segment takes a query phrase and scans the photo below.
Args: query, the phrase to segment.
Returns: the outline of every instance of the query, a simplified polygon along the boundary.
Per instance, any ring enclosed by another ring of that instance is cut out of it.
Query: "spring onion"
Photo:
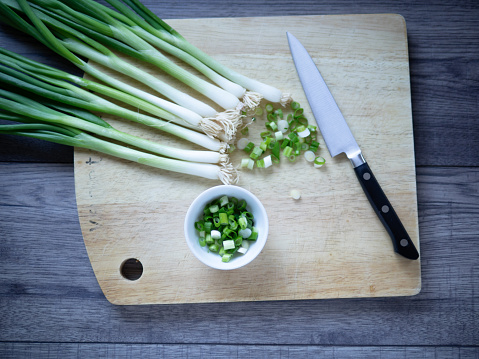
[[[216,112],[213,108],[186,94],[181,92],[155,77],[144,71],[131,65],[118,57],[109,49],[91,38],[55,19],[31,7],[26,0],[18,0],[19,7],[18,10],[22,10],[32,22],[37,30],[37,35],[43,43],[50,44],[61,55],[65,56],[65,52],[68,51],[81,55],[97,63],[115,70],[136,80],[141,82],[170,99],[170,100],[203,116],[214,116]]]
[[[236,176],[231,166],[220,166],[211,164],[190,162],[161,157],[109,142],[72,127],[54,125],[42,123],[24,123],[26,124],[0,125],[0,133],[30,137],[66,145],[89,149],[145,165],[170,171],[202,177],[210,179],[220,180],[225,184],[236,183]],[[0,118],[10,120],[19,121],[23,118],[1,113]]]
[[[258,237],[258,231],[254,224],[254,219],[252,213],[248,211],[246,201],[224,195],[207,204],[204,208],[202,218],[194,224],[199,236],[198,238],[200,246],[204,247],[208,244],[208,249],[212,252],[218,253],[222,258],[222,262],[229,262],[236,252],[244,254],[249,247],[249,241],[255,241]],[[227,221],[222,221],[220,217],[227,217]]]
[[[250,158],[245,158],[241,160],[241,168],[246,168],[250,170],[252,170],[254,166],[254,160],[253,160]]]
[[[284,93],[278,89],[245,76],[234,71],[212,58],[190,43],[176,31],[153,13],[137,0],[124,0],[123,2],[129,5],[142,19],[137,16],[130,10],[126,7],[121,7],[118,0],[106,0],[121,13],[132,20],[141,28],[146,31],[137,30],[137,33],[140,37],[146,34],[150,34],[179,48],[188,53],[221,75],[239,85],[255,93],[257,93],[267,100],[284,105],[292,101],[290,94]],[[145,41],[153,41],[152,37],[145,36]]]
[[[268,103],[264,106],[267,114],[267,120],[264,126],[270,131],[264,131],[260,133],[261,141],[258,145],[245,138],[240,138],[242,149],[245,143],[248,143],[244,149],[256,163],[256,168],[267,168],[273,165],[281,162],[282,154],[289,162],[295,162],[302,152],[307,162],[314,162],[319,147],[317,127],[308,124],[308,120],[304,117],[304,113],[303,109],[298,102],[294,102],[290,105],[292,113],[283,112],[287,109],[275,109],[273,105]],[[249,162],[245,159],[242,159],[241,168],[247,168]],[[278,131],[271,132],[273,124],[278,124]]]
[[[197,162],[220,163],[228,163],[228,156],[215,151],[203,151],[179,149],[143,139],[115,129],[106,122],[89,112],[87,117],[77,115],[81,113],[77,109],[61,105],[62,108],[76,115],[69,114],[56,109],[57,105],[47,100],[43,99],[41,103],[32,99],[16,93],[0,89],[0,106],[7,114],[19,116],[20,119],[25,118],[29,121],[36,121],[74,128],[82,131],[86,131],[117,141],[132,145],[142,150],[173,158]],[[45,105],[50,103],[50,107]]]
[[[314,163],[314,167],[317,168],[318,168],[322,167],[325,163],[325,159],[323,157],[319,156],[317,157],[316,157],[313,163]]]
[[[300,190],[296,189],[292,189],[290,192],[290,196],[294,199],[297,200],[301,198],[301,194]]]
[[[225,109],[234,109],[239,103],[238,97],[195,76],[170,60],[150,44],[132,32],[129,28],[111,16],[97,3],[93,1],[84,0],[80,2],[70,2],[72,6],[76,6],[76,10],[57,0],[30,0],[41,7],[40,10],[64,24],[86,34],[100,43],[111,48],[121,51],[136,58],[154,65],[212,100]]]
[[[91,111],[97,111],[117,116],[167,132],[211,150],[218,151],[225,149],[225,144],[204,134],[146,115],[121,107],[96,95],[75,86],[67,82],[57,80],[52,77],[42,75],[36,76],[40,79],[27,75],[26,71],[16,71],[9,67],[0,64],[0,81],[12,87],[15,87],[59,102],[68,104]],[[11,62],[5,63],[13,67],[15,64]],[[4,62],[2,59],[0,55],[0,62]]]
[[[116,10],[107,7],[93,0],[74,1],[70,0],[0,0],[0,20],[32,36],[89,74],[100,79],[110,86],[149,102],[181,118],[185,118],[190,124],[204,126],[205,133],[214,135],[217,127],[221,128],[219,138],[228,142],[234,139],[237,128],[242,125],[241,109],[261,113],[257,109],[261,98],[284,105],[292,101],[291,96],[275,88],[244,76],[226,67],[194,46],[137,0],[107,0]],[[188,86],[224,109],[221,113],[197,98],[182,92],[115,55],[112,50],[121,52],[136,59],[152,64]],[[83,61],[79,56],[83,56],[97,63],[110,68],[143,83],[167,98],[166,100],[131,86],[107,75],[96,66]],[[170,54],[190,65],[211,80],[214,84],[208,82],[193,74],[169,59],[157,49]],[[17,14],[23,12],[26,16],[21,17]]]
[[[314,161],[316,157],[314,152],[309,150],[304,153],[304,155],[305,159],[309,162],[313,162]]]
[[[238,149],[243,150],[246,148],[246,147],[250,142],[248,138],[247,138],[244,137],[239,140],[238,140],[236,144]]]
[[[215,135],[219,130],[222,140],[229,141],[234,138],[237,128],[241,124],[238,109],[230,109],[217,113],[214,109],[198,100],[165,84],[165,87],[181,106],[163,99],[131,86],[108,75],[96,66],[82,60],[72,52],[75,52],[145,83],[149,86],[161,92],[160,87],[164,85],[160,80],[120,59],[104,46],[70,27],[54,19],[37,9],[32,9],[25,0],[21,0],[17,3],[11,0],[0,0],[0,19],[10,25],[27,33],[46,45],[90,75],[100,79],[107,84],[119,90],[140,98],[166,110],[192,124],[201,127],[206,133]],[[32,24],[16,14],[12,9],[25,12]],[[53,28],[51,32],[45,24]]]

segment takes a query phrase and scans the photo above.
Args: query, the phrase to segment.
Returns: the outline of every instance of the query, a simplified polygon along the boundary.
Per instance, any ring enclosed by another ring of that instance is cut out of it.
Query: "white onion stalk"
[[[251,91],[258,93],[267,100],[276,103],[280,103],[284,106],[292,100],[291,96],[272,86],[268,85],[247,77],[228,68],[211,57],[190,43],[177,32],[147,8],[139,0],[123,0],[139,14],[135,14],[117,0],[106,0],[121,13],[147,32],[164,41],[188,53],[221,75],[239,85]],[[146,33],[135,31],[140,37]],[[143,37],[147,41],[151,41],[151,37]],[[145,21],[148,17],[149,23]]]
[[[104,121],[102,125],[84,120],[55,110],[18,94],[0,89],[0,107],[10,112],[28,118],[52,124],[66,126],[80,130],[97,134],[97,135],[132,145],[138,148],[161,155],[183,160],[199,162],[227,164],[228,160],[228,155],[213,151],[202,151],[178,149],[140,138],[118,130],[109,125]]]
[[[23,68],[23,72],[17,71],[6,66],[0,65],[0,81],[53,100],[87,110],[106,113],[124,118],[134,122],[143,124],[166,132],[210,150],[222,152],[226,151],[226,144],[218,140],[193,130],[150,116],[130,110],[126,109],[98,96],[64,81],[55,79],[51,76],[41,75],[36,75],[41,81],[28,75],[32,74]],[[12,67],[17,68],[14,62],[4,60],[4,56],[0,53],[0,61],[4,62]],[[26,99],[18,98],[18,102],[26,103]],[[46,110],[42,106],[41,110]]]
[[[84,148],[100,152],[105,154],[161,169],[200,177],[213,180],[219,180],[225,184],[236,184],[238,180],[238,174],[229,163],[220,164],[198,163],[166,158],[143,152],[100,139],[74,128],[64,127],[39,123],[30,124],[0,125],[0,133],[10,134],[35,138],[66,145]],[[18,121],[19,118],[12,117],[8,118],[8,115],[0,114],[0,118]]]
[[[154,76],[140,69],[133,66],[127,62],[121,59],[112,53],[105,55],[101,53],[73,38],[67,38],[61,41],[65,47],[71,51],[86,57],[97,63],[115,70],[140,82],[168,98],[175,103],[192,111],[203,117],[213,117],[217,112],[215,109],[208,105],[187,94],[180,91],[160,80]]]
[[[82,60],[72,53],[70,49],[81,50],[83,55],[87,55],[106,66],[113,66],[117,70],[124,73],[132,70],[129,75],[135,77],[139,73],[133,66],[120,59],[109,50],[100,44],[84,36],[40,12],[31,8],[25,0],[19,0],[18,4],[9,0],[1,0],[0,4],[4,12],[13,20],[11,25],[31,35],[55,51],[69,60],[84,71],[118,89],[129,93],[164,109],[185,120],[191,125],[199,127],[203,132],[212,137],[217,137],[229,142],[234,138],[236,131],[236,124],[241,122],[239,111],[229,111],[227,115],[218,113],[208,105],[174,89],[171,93],[177,101],[184,101],[192,98],[187,107],[194,108],[194,111],[188,109],[183,106],[179,106],[123,83],[115,79]],[[23,19],[15,15],[8,6],[25,12],[36,28],[34,28]],[[61,41],[52,34],[43,21],[54,27],[66,37]],[[151,75],[147,74],[143,77],[152,80],[149,84],[159,89],[158,79],[152,79]],[[85,43],[79,41],[71,37],[71,33],[79,36]]]
[[[68,24],[77,23],[77,28],[82,27],[104,36],[99,37],[104,40],[111,38],[116,39],[129,46],[129,51],[136,51],[141,58],[183,82],[203,95],[209,98],[226,110],[234,108],[238,105],[239,101],[237,96],[209,83],[190,73],[170,60],[149,43],[138,36],[127,26],[124,25],[106,12],[99,4],[93,1],[84,0],[80,2],[75,2],[76,8],[81,7],[81,10],[74,9],[57,0],[31,0],[42,6],[41,10],[48,13],[57,15],[56,18],[62,17],[61,22]],[[107,46],[112,43],[111,41],[103,42],[97,36],[97,40]],[[96,15],[97,19],[87,15],[88,13]]]
[[[154,48],[147,45],[151,44],[160,49],[174,56],[188,64],[197,70],[219,86],[235,96],[243,99],[243,103],[240,109],[253,109],[257,107],[262,99],[262,95],[258,92],[248,91],[240,85],[224,77],[187,52],[165,41],[159,37],[154,35],[155,29],[145,22],[137,15],[130,10],[123,4],[118,1],[110,1],[117,9],[121,9],[121,14],[96,2],[91,0],[83,0],[81,6],[83,10],[90,9],[90,16],[95,16],[102,21],[106,21],[109,24],[112,31],[112,36],[126,42],[146,55],[154,55],[151,59],[153,63],[163,56]],[[143,27],[136,25],[141,22],[145,23]],[[138,38],[147,40],[143,42],[139,41]],[[134,38],[132,34],[138,35]],[[149,28],[148,32],[145,28]]]
[[[46,82],[78,92],[69,82],[73,83],[81,87],[123,102],[132,106],[137,109],[159,117],[169,122],[173,122],[182,126],[198,130],[213,138],[217,137],[225,141],[231,140],[226,136],[225,131],[234,132],[228,123],[224,123],[222,126],[216,122],[203,118],[197,114],[182,107],[149,94],[108,76],[103,77],[104,82],[113,83],[115,87],[123,89],[125,92],[116,89],[105,85],[76,76],[28,59],[24,57],[4,49],[0,48],[0,62],[10,67]],[[90,64],[85,63],[84,69],[90,74],[99,76],[95,67]],[[135,93],[139,90],[139,96],[133,96],[129,93]],[[146,101],[140,98],[146,96],[151,101]]]

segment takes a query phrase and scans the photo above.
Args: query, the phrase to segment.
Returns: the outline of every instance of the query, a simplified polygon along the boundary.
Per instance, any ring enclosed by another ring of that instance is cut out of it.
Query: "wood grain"
[[[84,357],[98,356],[103,357],[114,357],[118,359],[136,357],[180,359],[187,357],[216,359],[221,358],[235,358],[239,357],[271,359],[282,358],[297,358],[326,359],[333,358],[375,359],[396,358],[421,359],[448,359],[452,358],[473,359],[477,358],[478,350],[472,347],[410,347],[406,348],[388,347],[376,348],[378,347],[302,346],[284,345],[280,346],[238,345],[205,345],[151,344],[140,345],[136,344],[69,344],[47,343],[42,344],[32,343],[6,343],[0,345],[0,354],[4,359],[42,355],[48,353],[49,357],[61,358],[77,356]]]
[[[329,164],[319,172],[302,159],[292,164],[287,162],[266,171],[241,172],[240,185],[252,191],[262,200],[270,217],[269,239],[261,255],[250,265],[235,271],[221,272],[206,268],[188,250],[182,232],[184,216],[192,200],[205,189],[214,185],[212,181],[153,170],[79,149],[75,150],[75,176],[78,209],[86,246],[97,278],[108,300],[116,304],[171,303],[391,296],[418,294],[420,287],[420,261],[408,261],[393,252],[389,237],[366,200],[347,159],[341,156],[331,159],[325,147],[321,153]],[[339,104],[358,142],[415,243],[419,244],[417,217],[415,172],[406,33],[404,20],[398,15],[364,15],[360,16],[322,16],[253,19],[247,18],[230,19],[178,20],[170,24],[208,53],[253,78],[266,78],[272,85],[293,93],[294,98],[305,106],[306,116],[313,119],[295,72],[284,35],[287,30],[295,34],[310,49]],[[143,264],[144,274],[138,281],[129,281],[121,275],[119,268],[128,258],[136,258]],[[105,116],[114,126],[151,139],[175,143],[167,137],[160,137],[148,130]],[[288,194],[293,187],[303,192],[301,200],[295,202]],[[258,138],[263,126],[252,126],[249,138]],[[215,45],[227,38],[237,38],[220,48]],[[232,163],[240,164],[241,153],[232,154]],[[214,37],[212,41],[203,43],[204,33]],[[229,30],[219,33],[213,32],[217,27]],[[168,245],[169,238],[176,238],[175,245]],[[241,36],[232,36],[243,28]]]
[[[410,65],[416,158],[417,165],[456,166],[475,166],[477,162],[474,155],[479,149],[479,128],[476,124],[476,115],[479,111],[477,97],[479,90],[479,35],[477,31],[479,6],[476,0],[462,0],[452,3],[448,0],[438,0],[433,2],[408,0],[404,1],[376,0],[321,2],[314,0],[294,1],[290,3],[270,1],[245,0],[226,3],[221,0],[187,0],[179,2],[159,2],[155,0],[144,0],[146,5],[165,19],[220,17],[257,17],[314,14],[366,14],[395,13],[403,15],[407,23]],[[7,146],[0,146],[0,161],[35,161],[71,163],[72,151],[59,145],[13,137],[7,140]],[[78,69],[29,37],[0,23],[0,45],[10,50],[18,52],[28,57],[81,75]],[[33,143],[36,150],[32,152]]]
[[[479,358],[479,344],[477,237],[479,226],[477,151],[479,144],[477,121],[478,105],[479,3],[474,0],[400,1],[372,0],[321,2],[314,0],[289,1],[245,0],[227,3],[222,0],[187,0],[176,2],[145,0],[146,4],[165,19],[179,18],[300,15],[307,14],[398,13],[407,19],[417,173],[419,224],[421,239],[422,291],[415,297],[391,298],[323,300],[135,306],[112,306],[105,299],[92,271],[82,239],[75,203],[72,149],[57,145],[47,149],[47,144],[40,142],[24,146],[25,138],[0,139],[0,183],[0,351],[1,358],[132,357],[174,357],[179,353],[184,357],[205,358],[246,357],[251,353],[264,358],[320,358],[323,352],[327,358]],[[0,46],[46,63],[75,69],[59,57],[27,37],[0,24]]]
[[[92,271],[82,239],[75,206],[74,173],[72,165],[30,164],[0,164],[0,183],[8,184],[0,198],[0,247],[2,275],[0,279],[1,338],[2,342],[113,343],[158,343],[288,345],[320,345],[405,346],[474,346],[479,341],[477,304],[479,289],[477,256],[479,249],[471,245],[479,232],[479,193],[475,184],[479,183],[479,169],[437,168],[418,169],[418,178],[423,288],[419,295],[411,297],[221,303],[131,306],[114,306],[106,301]]]

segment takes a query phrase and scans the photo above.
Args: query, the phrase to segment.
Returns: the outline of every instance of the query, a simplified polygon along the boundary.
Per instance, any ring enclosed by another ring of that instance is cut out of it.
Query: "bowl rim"
[[[254,260],[262,251],[266,242],[269,230],[269,222],[267,213],[261,201],[250,191],[240,186],[234,185],[218,185],[207,189],[201,193],[193,200],[188,209],[185,217],[184,226],[184,233],[187,245],[196,258],[209,267],[222,270],[230,270],[242,267]],[[194,240],[198,238],[196,229],[194,227],[194,223],[199,217],[205,205],[213,200],[223,195],[232,196],[242,199],[243,197],[247,203],[247,208],[252,210],[252,201],[257,212],[253,216],[261,219],[261,229],[257,240],[253,242],[249,250],[244,256],[233,258],[231,262],[212,261],[206,260],[207,257],[201,253],[218,256],[220,258],[217,254],[209,253]],[[198,207],[202,208],[200,212]]]

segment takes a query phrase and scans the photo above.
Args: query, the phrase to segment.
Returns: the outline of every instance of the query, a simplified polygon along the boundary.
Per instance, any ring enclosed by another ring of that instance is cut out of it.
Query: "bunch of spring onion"
[[[241,125],[242,110],[246,107],[255,108],[262,97],[275,102],[286,102],[289,97],[276,89],[245,77],[225,68],[190,44],[180,35],[136,0],[125,0],[136,13],[117,0],[109,1],[118,11],[110,9],[92,0],[71,1],[45,0],[0,0],[0,20],[29,34],[76,65],[87,73],[122,91],[143,99],[179,117],[210,135],[219,137],[227,141],[234,139],[237,127]],[[225,111],[219,112],[192,96],[181,92],[146,72],[131,65],[114,54],[112,50],[119,51],[127,55],[156,66],[189,86],[200,94],[212,100]],[[80,59],[77,54],[140,81],[170,100],[164,100],[121,82],[99,70],[96,66]],[[214,85],[201,79],[175,64],[162,54],[157,48],[176,56],[204,74],[219,86]],[[260,90],[262,94],[252,91],[244,91],[248,89]],[[238,99],[243,97],[243,103]]]
[[[184,150],[146,140],[117,130],[99,117],[88,111],[63,103],[59,103],[46,98],[39,98],[29,93],[27,98],[21,90],[11,91],[0,89],[0,119],[15,122],[10,125],[0,124],[0,133],[26,136],[53,142],[77,147],[86,148],[161,169],[219,180],[226,184],[237,183],[237,174],[232,165],[219,152],[211,151]]]
[[[71,75],[51,67],[41,64],[4,49],[0,48],[0,82],[55,101],[87,110],[100,112],[120,117],[161,130],[210,150],[225,153],[226,149],[226,144],[207,135],[174,123],[181,122],[177,117],[142,100],[109,87]],[[118,105],[78,86],[88,89],[92,89],[111,97],[129,103],[139,109],[143,109],[163,118],[164,120],[125,108]]]
[[[267,118],[265,125],[267,130],[260,133],[262,139],[261,143],[257,145],[246,137],[243,137],[237,142],[238,149],[242,150],[250,156],[241,160],[241,167],[252,170],[256,164],[256,168],[267,168],[271,166],[275,163],[279,163],[282,156],[292,162],[296,161],[297,157],[303,153],[305,159],[309,162],[313,162],[314,167],[318,168],[325,164],[325,158],[315,155],[319,148],[319,143],[317,140],[317,127],[313,125],[309,125],[307,118],[303,115],[304,111],[298,102],[292,102],[290,107],[292,111],[285,116],[281,108],[275,109],[272,104],[267,104],[265,107]],[[241,132],[245,136],[249,133],[247,125]],[[260,107],[256,112],[256,116],[260,116],[264,113]]]

